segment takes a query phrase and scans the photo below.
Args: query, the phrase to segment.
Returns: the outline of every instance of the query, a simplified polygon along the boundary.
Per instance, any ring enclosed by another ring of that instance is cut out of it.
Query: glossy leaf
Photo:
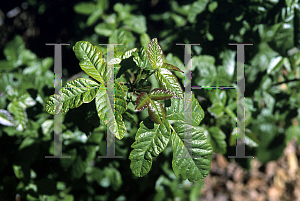
[[[121,83],[115,82],[115,114],[122,114],[126,111],[127,107],[127,103],[125,99],[125,93],[121,85],[119,84]]]
[[[140,111],[145,109],[148,105],[150,101],[150,99],[147,94],[148,93],[143,92],[139,94],[136,100],[135,109],[135,111]]]
[[[174,93],[176,96],[173,97],[175,98],[179,98],[179,99],[183,98],[183,91],[175,75],[170,71],[164,68],[162,68],[157,71],[156,71],[155,75],[160,84],[160,87],[164,89],[166,89]]]
[[[166,107],[166,119],[168,120],[172,120],[178,122],[184,122],[184,99],[173,99],[172,97],[171,102],[171,107]],[[204,112],[199,103],[193,93],[192,100],[192,125],[194,126],[198,126],[204,117]]]
[[[160,89],[156,88],[152,90],[149,94],[150,95],[148,95],[150,99],[155,100],[162,100],[169,99],[175,96],[175,94],[174,93],[170,91],[165,89]]]
[[[143,46],[142,49],[141,47],[139,51],[139,55],[138,57],[134,57],[133,59],[137,66],[143,69],[148,70],[152,70],[154,69],[150,63],[150,62],[147,55],[146,50]]]
[[[162,68],[163,68],[167,69],[171,71],[171,70],[176,71],[178,71],[184,73],[184,72],[177,67],[173,65],[167,63],[163,63]]]
[[[137,52],[138,51],[137,48],[135,48],[125,51],[123,55],[122,54],[122,59],[126,59],[132,56],[134,52]]]
[[[0,110],[0,124],[7,126],[14,126],[15,124],[14,118],[13,117],[7,110],[1,109]]]
[[[107,91],[106,87],[100,87],[95,97],[95,101],[98,114],[98,115],[100,119],[103,123],[107,124],[107,104],[109,104],[110,105],[108,101]],[[120,83],[116,82],[115,83],[115,115],[122,114],[126,111],[127,107],[127,104],[125,98],[125,93]],[[113,111],[109,111],[113,114],[111,115],[114,116],[114,112]]]
[[[160,102],[153,100],[155,101],[151,100],[150,101],[148,107],[148,112],[150,117],[154,122],[158,124],[162,124],[164,122],[165,118],[165,111],[162,104]]]
[[[196,128],[190,125],[182,123],[178,123],[178,126],[175,127],[173,132],[171,136],[173,148],[173,156],[172,165],[174,173],[177,177],[181,173],[182,178],[191,181],[196,180],[203,179],[209,174],[211,163],[211,159],[213,154],[213,150],[210,144],[202,132]],[[186,130],[190,131],[192,136],[192,147],[190,151],[188,150],[184,143],[184,131]]]
[[[107,124],[107,101],[108,97],[107,95],[107,91],[105,87],[100,87],[95,97],[95,102],[98,115],[100,119],[103,123]]]
[[[122,121],[122,116],[121,114],[117,114],[115,115],[117,126],[117,132],[115,132],[115,136],[120,140],[124,137],[126,132],[126,128],[123,119]]]
[[[153,38],[149,43],[147,51],[148,58],[150,63],[154,69],[159,69],[163,64],[163,53],[162,49],[157,40],[157,38]]]
[[[130,167],[134,175],[141,177],[145,176],[149,172],[152,165],[152,159],[157,156],[164,150],[168,143],[171,134],[170,125],[168,121],[166,121],[162,124],[154,124],[152,130],[145,126],[145,122],[141,122],[135,138],[136,141],[131,146],[133,149],[130,154],[129,158],[131,161]]]
[[[64,113],[68,112],[69,109],[77,108],[78,107],[84,103],[89,103],[95,98],[96,94],[100,87],[99,84],[89,79],[83,78],[79,78],[69,82],[68,81],[66,87],[63,88],[60,93],[61,97],[57,94],[50,96],[46,102],[46,106],[45,107],[47,112],[51,114],[57,114],[61,112]],[[56,111],[55,107],[57,107]]]
[[[73,52],[74,51],[77,58],[80,62],[79,64],[82,69],[83,70],[89,75],[101,83],[101,85],[105,85],[104,79],[100,76],[99,72],[101,72],[103,67],[102,53],[101,52],[97,46],[94,46],[90,43],[86,41],[78,41],[73,48]]]

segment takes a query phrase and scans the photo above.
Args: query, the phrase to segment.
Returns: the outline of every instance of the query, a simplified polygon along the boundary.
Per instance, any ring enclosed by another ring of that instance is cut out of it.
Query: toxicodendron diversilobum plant
[[[196,98],[192,95],[192,124],[185,122],[184,113],[184,94],[180,84],[175,75],[170,71],[178,71],[182,72],[178,67],[163,62],[163,52],[161,47],[156,38],[149,42],[147,50],[143,46],[139,51],[136,47],[123,53],[118,51],[114,53],[115,58],[110,61],[118,71],[115,78],[123,76],[127,82],[125,83],[114,81],[115,98],[114,103],[115,108],[112,120],[107,113],[107,104],[109,104],[107,92],[107,63],[103,57],[102,53],[97,47],[86,41],[80,41],[75,44],[73,49],[81,67],[92,79],[80,78],[67,82],[65,87],[60,91],[60,95],[56,94],[50,96],[46,103],[46,111],[51,114],[67,113],[69,109],[77,108],[84,103],[89,103],[95,99],[97,113],[101,122],[107,125],[107,121],[113,121],[114,127],[114,134],[120,141],[124,136],[127,131],[123,120],[128,120],[134,122],[133,116],[128,112],[127,102],[135,102],[135,111],[140,111],[148,108],[149,117],[140,122],[135,138],[129,158],[131,161],[130,167],[134,175],[142,177],[150,171],[152,164],[152,159],[158,156],[166,147],[169,142],[173,145],[173,157],[172,164],[173,170],[176,176],[181,175],[183,179],[188,179],[189,181],[203,179],[209,174],[213,150],[205,135],[197,128],[201,121],[204,117],[204,113]],[[151,86],[147,85],[145,81],[154,73],[160,87],[150,91]],[[190,142],[192,148],[188,150],[184,139],[185,129],[191,134],[192,138]],[[130,74],[134,74],[135,79],[133,81]],[[126,93],[131,95],[128,99]],[[136,97],[135,101],[132,97]]]

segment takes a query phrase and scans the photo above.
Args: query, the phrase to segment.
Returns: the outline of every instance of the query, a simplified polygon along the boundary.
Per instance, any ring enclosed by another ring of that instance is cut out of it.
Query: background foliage
[[[128,129],[123,140],[116,140],[116,156],[124,156],[124,159],[98,159],[97,156],[105,155],[105,127],[98,121],[94,102],[83,105],[63,115],[63,155],[73,156],[69,159],[45,159],[45,156],[53,155],[53,117],[45,112],[45,101],[53,92],[53,47],[45,46],[45,43],[70,43],[70,46],[63,47],[63,87],[68,79],[72,80],[77,77],[88,78],[88,75],[81,72],[76,58],[71,48],[77,41],[84,40],[98,46],[105,54],[106,47],[97,44],[124,43],[115,50],[123,51],[136,47],[147,46],[151,38],[157,38],[164,52],[164,61],[184,69],[184,49],[175,43],[200,43],[200,46],[192,45],[192,86],[236,86],[236,47],[227,43],[254,43],[245,47],[245,67],[246,89],[245,93],[246,115],[246,155],[254,155],[262,163],[277,159],[281,156],[286,145],[294,136],[300,145],[300,102],[299,83],[300,53],[295,48],[300,49],[300,12],[298,0],[280,0],[220,1],[204,0],[179,2],[174,0],[158,1],[129,1],[125,3],[121,1],[44,1],[28,0],[17,4],[7,1],[1,12],[1,49],[0,74],[1,80],[0,93],[0,165],[0,200],[11,200],[19,196],[24,200],[169,200],[197,200],[204,181],[190,182],[174,175],[171,165],[172,157],[172,150],[169,142],[165,151],[153,160],[152,169],[144,178],[138,178],[132,174],[128,159],[138,126],[130,121],[124,122]],[[199,127],[205,133],[215,152],[223,154],[225,157],[235,155],[236,97],[236,90],[198,89],[192,91],[206,114]],[[243,168],[250,169],[251,159],[235,159]],[[132,113],[135,120],[138,124],[149,114],[145,111],[138,114]],[[175,73],[183,87],[185,77],[179,71]],[[7,13],[16,6],[20,8],[16,15]],[[156,88],[159,84],[150,76],[151,87]],[[134,104],[128,104],[128,108],[134,111]]]

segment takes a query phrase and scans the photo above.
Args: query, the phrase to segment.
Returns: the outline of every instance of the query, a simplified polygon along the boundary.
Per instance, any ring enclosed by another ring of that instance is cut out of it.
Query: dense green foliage
[[[54,154],[53,141],[54,124],[53,115],[56,111],[52,108],[59,101],[53,94],[53,55],[42,59],[25,47],[22,37],[17,35],[5,46],[0,64],[0,156],[0,200],[13,200],[17,194],[24,200],[197,200],[203,183],[203,179],[209,172],[212,151],[229,156],[235,155],[236,123],[236,91],[232,89],[193,89],[193,120],[192,125],[185,124],[183,114],[184,66],[183,61],[184,49],[175,43],[201,43],[192,47],[192,86],[236,86],[236,46],[231,46],[227,43],[253,43],[253,46],[245,46],[245,77],[246,81],[245,100],[246,155],[253,155],[263,163],[280,158],[287,142],[296,137],[300,145],[300,95],[299,90],[300,54],[296,48],[300,49],[300,6],[297,1],[289,0],[283,1],[275,0],[223,1],[204,0],[179,2],[173,0],[153,2],[149,5],[141,1],[132,1],[128,4],[104,0],[85,2],[75,2],[73,8],[78,17],[71,23],[76,25],[75,33],[80,33],[80,38],[72,38],[68,41],[72,47],[80,67],[84,72],[80,78],[67,81],[63,76],[62,103],[63,130],[62,135],[64,156],[71,156],[71,159],[44,159]],[[115,146],[116,156],[124,156],[124,159],[110,159],[96,158],[106,154],[106,89],[107,77],[106,46],[97,44],[124,43],[115,47],[115,59],[111,61],[115,68],[115,99],[116,112],[113,120],[117,126]],[[184,158],[176,157],[185,153],[183,139],[185,129],[189,129],[193,134],[193,155],[202,155],[202,158]],[[33,0],[27,1],[29,6],[37,10],[38,15],[43,15],[52,4],[48,1],[39,2]],[[245,168],[250,169],[250,159],[235,159]],[[74,59],[63,55],[63,61]],[[64,68],[79,68],[78,65]],[[185,169],[191,167],[191,172]]]

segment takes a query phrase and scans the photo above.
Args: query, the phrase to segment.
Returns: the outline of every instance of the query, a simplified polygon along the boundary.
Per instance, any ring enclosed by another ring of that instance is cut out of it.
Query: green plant
[[[202,132],[197,128],[204,116],[203,110],[193,95],[192,108],[193,120],[190,126],[184,119],[184,106],[183,91],[176,77],[171,71],[178,71],[183,72],[177,67],[163,62],[163,52],[156,38],[150,41],[147,51],[143,46],[138,53],[136,48],[122,53],[116,51],[115,58],[111,63],[117,65],[117,78],[114,83],[115,89],[115,114],[112,118],[108,115],[106,109],[109,102],[107,94],[107,64],[102,57],[102,53],[97,47],[86,41],[78,41],[73,48],[76,56],[80,62],[79,65],[85,72],[95,80],[80,78],[67,82],[66,87],[63,88],[60,95],[56,94],[50,96],[46,103],[46,111],[51,114],[66,113],[70,109],[76,108],[84,103],[88,103],[95,100],[98,116],[102,123],[107,124],[108,121],[113,121],[115,126],[115,136],[120,140],[124,137],[126,130],[124,122],[126,118],[134,122],[133,117],[127,110],[127,104],[135,101],[135,111],[141,111],[148,107],[148,111],[150,118],[146,118],[140,123],[140,127],[137,131],[129,158],[132,161],[130,166],[133,173],[137,176],[141,177],[145,175],[150,171],[152,164],[152,159],[157,157],[166,147],[170,140],[173,146],[173,159],[172,164],[175,175],[181,174],[183,179],[196,180],[203,179],[208,175],[213,151],[211,146]],[[184,142],[184,130],[187,129],[192,135],[192,149],[189,154]],[[150,86],[146,79],[154,74],[161,88],[156,88],[150,91]],[[125,98],[127,93],[133,95],[129,98]],[[134,76],[134,80],[130,79],[130,75]],[[127,87],[120,83],[127,83]],[[189,157],[182,157],[188,153]],[[163,106],[162,101],[164,101],[165,107]],[[54,109],[59,105],[59,109]]]

